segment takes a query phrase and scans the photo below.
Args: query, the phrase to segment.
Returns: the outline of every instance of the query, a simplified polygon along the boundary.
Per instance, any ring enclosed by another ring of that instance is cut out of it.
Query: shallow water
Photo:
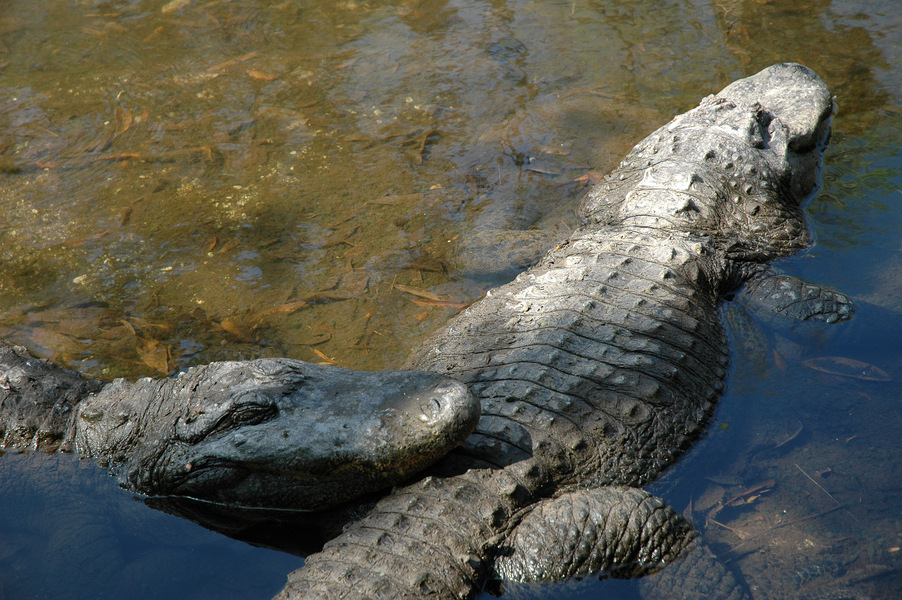
[[[902,162],[902,17],[891,2],[676,1],[665,7],[643,2],[493,2],[409,0],[401,2],[82,1],[0,1],[0,336],[89,375],[102,377],[160,375],[214,360],[278,355],[365,369],[396,367],[421,338],[510,273],[478,274],[455,260],[455,246],[476,228],[502,226],[566,230],[575,224],[571,209],[586,177],[611,169],[637,140],[730,81],[784,59],[802,62],[824,76],[841,105],[825,162],[822,191],[807,206],[816,245],[779,268],[848,293],[865,307],[843,332],[766,336],[753,347],[736,334],[734,370],[710,434],[654,488],[681,512],[692,502],[694,521],[714,548],[761,598],[848,586],[881,598],[902,586],[896,570],[902,545],[897,457],[902,426],[895,384],[815,372],[809,359],[834,356],[874,364],[898,381],[900,345],[893,334],[902,304],[900,241]],[[73,491],[44,481],[48,458],[0,457],[0,578],[8,597],[73,597],[66,570],[40,568],[60,547],[83,574],[77,587],[88,598],[161,587],[160,573],[174,573],[167,595],[271,598],[299,559],[246,546],[148,509],[84,467],[77,467]],[[139,507],[122,518],[117,507],[83,516],[69,534],[46,518],[85,504]],[[553,587],[537,597],[634,593],[609,581],[581,591]],[[127,532],[158,529],[192,540],[175,551],[164,541]],[[751,502],[724,504],[745,490],[773,479]],[[199,577],[211,555],[229,576]],[[110,546],[95,542],[120,533],[115,552],[126,562],[109,561]],[[45,506],[20,518],[13,506]],[[267,588],[253,575],[276,572]],[[14,494],[1,483],[25,479]],[[47,531],[60,531],[51,550]]]

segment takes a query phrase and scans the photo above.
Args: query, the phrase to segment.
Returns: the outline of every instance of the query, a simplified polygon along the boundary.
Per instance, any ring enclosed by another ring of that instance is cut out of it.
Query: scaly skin
[[[480,400],[483,414],[475,433],[417,483],[398,489],[292,574],[279,598],[471,598],[493,572],[496,553],[507,547],[522,518],[562,493],[594,494],[594,507],[624,496],[621,489],[607,486],[639,486],[652,480],[701,433],[725,384],[728,350],[717,309],[720,298],[763,270],[768,260],[797,251],[809,241],[801,204],[814,188],[832,107],[828,89],[812,71],[798,65],[776,65],[756,76],[735,83],[647,137],[604,182],[591,191],[581,209],[588,224],[525,273],[451,320],[412,356],[405,367],[439,372],[462,380]],[[681,544],[635,551],[666,563]],[[541,544],[513,544],[514,552],[543,553]],[[573,574],[564,564],[556,572]]]
[[[26,350],[0,343],[0,448],[76,452],[107,468],[127,490],[153,496],[175,495],[223,504],[298,510],[321,510],[388,487],[434,463],[472,432],[480,412],[469,391],[459,382],[435,374],[404,371],[362,372],[283,359],[212,363],[164,380],[143,379],[134,383],[121,379],[107,384],[86,380],[74,373],[28,355]]]

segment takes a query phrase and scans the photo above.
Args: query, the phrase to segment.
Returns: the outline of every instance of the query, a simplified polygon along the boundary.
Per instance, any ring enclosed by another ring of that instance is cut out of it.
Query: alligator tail
[[[523,489],[503,472],[474,469],[463,474],[449,477],[429,477],[418,483],[399,489],[378,503],[368,516],[348,527],[342,535],[328,543],[320,553],[308,557],[305,566],[289,575],[288,583],[277,598],[282,600],[311,599],[374,599],[422,598],[455,599],[470,598],[489,576],[491,571],[490,548],[507,534],[506,528],[518,519],[511,518],[519,503],[515,497]]]

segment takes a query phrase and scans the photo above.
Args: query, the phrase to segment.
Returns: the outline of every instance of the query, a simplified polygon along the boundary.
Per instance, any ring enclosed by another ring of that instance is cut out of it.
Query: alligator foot
[[[499,548],[499,556],[495,562],[495,575],[502,579],[520,582],[545,582],[595,575],[623,578],[639,577],[657,570],[680,557],[694,536],[691,525],[662,501],[646,492],[635,488],[613,486],[589,490],[577,490],[536,504]]]

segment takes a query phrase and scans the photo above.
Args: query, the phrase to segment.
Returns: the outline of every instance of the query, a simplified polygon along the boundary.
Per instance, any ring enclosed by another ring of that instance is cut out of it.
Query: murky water
[[[480,230],[498,227],[565,231],[576,223],[571,210],[584,182],[613,167],[636,140],[734,79],[782,60],[801,61],[823,75],[841,104],[826,160],[823,190],[807,207],[817,245],[779,266],[790,273],[838,287],[864,307],[846,332],[764,333],[757,348],[737,337],[734,373],[710,435],[654,489],[681,511],[687,507],[706,539],[761,598],[846,587],[881,598],[902,586],[897,573],[902,536],[898,456],[902,420],[896,384],[814,371],[817,357],[853,358],[902,378],[896,323],[902,315],[902,259],[899,254],[902,213],[902,15],[890,0],[801,3],[789,0],[638,2],[484,2],[441,0],[382,2],[96,1],[0,0],[0,336],[88,375],[102,377],[160,375],[208,361],[278,355],[365,369],[396,367],[420,339],[511,272],[493,272],[460,260],[462,244]],[[255,574],[289,572],[298,559],[244,546],[170,517],[158,529],[188,539],[183,547],[146,535],[165,516],[136,503],[125,518],[118,507],[80,516],[68,526],[50,524],[45,515],[73,513],[72,505],[121,506],[123,494],[75,468],[74,489],[44,482],[45,459],[2,457],[4,480],[25,479],[15,494],[1,485],[0,576],[8,597],[73,597],[67,572],[106,573],[77,580],[86,597],[109,596],[122,589],[155,591],[162,573],[174,574],[166,595],[270,598],[284,583],[280,574],[265,588]],[[582,591],[552,587],[539,595],[632,594],[606,581]],[[229,578],[211,572],[201,555],[236,559]],[[39,568],[62,551],[70,559],[65,568]],[[22,517],[11,506],[43,506]]]

